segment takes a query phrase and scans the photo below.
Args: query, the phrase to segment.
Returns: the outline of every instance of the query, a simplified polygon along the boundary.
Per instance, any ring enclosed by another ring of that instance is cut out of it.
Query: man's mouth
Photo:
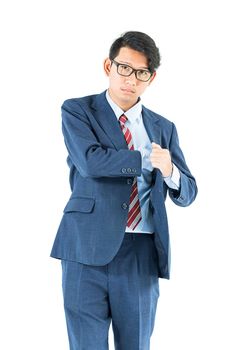
[[[129,88],[122,88],[120,89],[124,92],[131,93],[135,93],[135,91],[133,89]]]

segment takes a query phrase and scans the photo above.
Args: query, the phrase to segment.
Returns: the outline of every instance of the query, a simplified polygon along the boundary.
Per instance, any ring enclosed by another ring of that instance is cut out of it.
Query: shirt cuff
[[[177,190],[179,190],[180,186],[180,173],[177,167],[173,164],[173,168],[172,173],[170,176],[164,177],[163,178],[169,188]]]

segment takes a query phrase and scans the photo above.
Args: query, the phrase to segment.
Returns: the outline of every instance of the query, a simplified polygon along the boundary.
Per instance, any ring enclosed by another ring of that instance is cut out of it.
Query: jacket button
[[[127,203],[123,203],[122,206],[122,207],[125,211],[128,207]]]
[[[132,169],[131,168],[127,168],[127,172],[130,173],[132,172]]]
[[[122,173],[126,173],[127,171],[127,169],[126,168],[122,168],[121,171]]]
[[[133,173],[136,173],[136,169],[134,167],[132,170]]]
[[[127,178],[127,183],[128,185],[132,185],[133,181],[133,180],[129,178],[128,180]]]

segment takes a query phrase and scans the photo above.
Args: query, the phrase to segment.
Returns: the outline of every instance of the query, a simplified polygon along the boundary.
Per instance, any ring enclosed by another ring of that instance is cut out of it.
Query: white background
[[[68,169],[65,162],[66,153],[61,132],[60,107],[64,99],[102,92],[107,86],[107,80],[103,72],[103,61],[113,40],[126,30],[138,30],[146,32],[154,38],[162,53],[162,65],[155,80],[143,97],[145,105],[175,122],[187,162],[198,183],[199,192],[196,202],[189,208],[179,208],[167,200],[172,244],[172,277],[170,281],[160,280],[161,293],[158,307],[155,330],[152,339],[152,350],[221,350],[226,349],[251,350],[252,293],[251,280],[252,258],[251,231],[251,132],[252,54],[251,50],[252,16],[249,1],[216,0],[204,1],[101,1],[55,0],[45,1],[10,1],[0,4],[1,61],[0,69],[1,101],[0,147],[1,151],[1,199],[0,286],[1,349],[50,350],[68,350],[61,292],[61,271],[59,262],[49,257],[52,243],[62,214],[62,210],[70,193],[68,182]]]

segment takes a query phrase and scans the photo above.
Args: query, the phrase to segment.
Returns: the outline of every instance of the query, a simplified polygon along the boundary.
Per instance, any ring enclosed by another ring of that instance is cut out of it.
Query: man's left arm
[[[172,200],[176,204],[180,206],[187,206],[191,204],[194,200],[197,194],[197,187],[196,182],[189,169],[185,161],[185,159],[179,144],[178,136],[176,128],[174,124],[172,124],[172,132],[170,140],[169,149],[161,148],[159,144],[152,143],[152,151],[150,155],[150,159],[153,167],[158,168],[161,172],[165,182],[167,184],[169,191],[169,195]]]

